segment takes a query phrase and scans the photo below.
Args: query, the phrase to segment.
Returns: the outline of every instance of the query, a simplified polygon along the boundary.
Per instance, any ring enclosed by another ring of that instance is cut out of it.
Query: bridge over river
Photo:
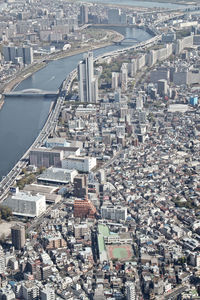
[[[49,98],[57,96],[59,92],[58,90],[56,91],[47,91],[39,89],[35,89],[31,88],[33,89],[26,89],[18,91],[13,91],[6,93],[4,93],[4,96],[9,97],[27,97],[27,96],[34,97],[39,97],[43,96]]]

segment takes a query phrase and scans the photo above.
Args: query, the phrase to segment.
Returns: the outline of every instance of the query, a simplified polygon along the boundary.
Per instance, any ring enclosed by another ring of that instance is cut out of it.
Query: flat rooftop
[[[183,113],[189,110],[189,106],[185,104],[172,104],[170,105],[169,106],[168,111],[171,112],[181,112]]]
[[[14,199],[18,200],[34,202],[40,201],[44,196],[38,193],[39,194],[33,195],[29,192],[16,192],[18,193],[14,194],[10,197],[5,200],[6,201],[8,199],[12,198],[14,201]]]
[[[109,236],[110,234],[110,232],[108,226],[101,224],[98,225],[98,230],[99,234],[102,234],[104,236]]]
[[[64,183],[68,183],[70,180],[69,176],[70,176],[72,172],[76,172],[77,175],[79,173],[75,170],[73,170],[58,168],[50,167],[41,174],[38,178],[38,180],[42,180],[52,182]]]

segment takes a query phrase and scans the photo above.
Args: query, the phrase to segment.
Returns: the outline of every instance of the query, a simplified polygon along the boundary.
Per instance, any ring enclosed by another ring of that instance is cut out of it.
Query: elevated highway
[[[8,193],[10,188],[14,184],[22,169],[28,164],[29,156],[30,151],[34,148],[40,147],[48,137],[55,129],[62,107],[65,98],[59,95],[62,95],[63,91],[69,92],[72,83],[77,73],[76,70],[73,70],[62,84],[60,89],[58,98],[57,99],[54,107],[50,112],[47,119],[45,124],[40,133],[33,143],[30,147],[17,163],[7,175],[7,176],[3,177],[1,182],[0,183],[0,201],[4,200]]]
[[[11,186],[15,183],[17,178],[21,172],[22,169],[27,166],[29,159],[29,154],[32,149],[42,146],[44,142],[52,132],[54,132],[56,127],[60,112],[61,112],[64,100],[64,96],[62,96],[64,92],[68,93],[70,91],[71,85],[73,81],[77,75],[77,70],[75,69],[68,75],[67,79],[63,81],[59,90],[58,97],[53,108],[50,112],[45,124],[40,133],[31,146],[17,163],[8,174],[4,177],[0,183],[0,201],[4,200],[8,193]],[[96,61],[101,58],[106,58],[111,56],[113,57],[132,49],[132,50],[143,49],[147,48],[155,44],[161,37],[161,35],[158,35],[144,42],[139,43],[135,45],[111,52],[105,53],[102,55],[95,58],[95,62]],[[30,90],[25,90],[26,97]],[[33,90],[37,95],[38,90]]]

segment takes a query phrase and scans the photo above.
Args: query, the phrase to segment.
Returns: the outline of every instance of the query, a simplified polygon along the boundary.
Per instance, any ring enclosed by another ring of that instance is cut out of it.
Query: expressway
[[[60,88],[60,93],[56,101],[55,107],[51,111],[43,128],[38,136],[34,142],[31,146],[17,163],[8,174],[4,177],[0,183],[0,201],[4,200],[4,199],[9,191],[10,187],[14,184],[17,177],[21,172],[22,169],[28,164],[29,154],[32,149],[38,147],[42,146],[45,140],[50,134],[50,133],[54,131],[60,114],[64,99],[65,98],[61,96],[63,91],[69,92],[72,83],[77,74],[76,70],[73,70],[62,84],[62,88]]]
[[[17,163],[8,174],[4,177],[0,183],[0,202],[5,199],[9,191],[10,187],[14,184],[22,169],[27,166],[29,158],[29,154],[32,149],[40,147],[52,132],[54,132],[56,127],[57,123],[63,104],[64,100],[63,93],[64,92],[68,93],[71,87],[72,82],[77,75],[77,71],[75,68],[68,76],[63,82],[60,87],[58,97],[56,101],[55,107],[50,112],[46,122],[40,133],[31,146]],[[107,53],[97,57],[94,61],[96,61],[101,58],[106,58],[110,56],[113,57],[132,49],[135,50],[142,49],[150,47],[156,43],[161,39],[161,35],[158,35],[148,40],[126,48],[111,52]],[[112,162],[112,158],[111,160],[110,164]]]

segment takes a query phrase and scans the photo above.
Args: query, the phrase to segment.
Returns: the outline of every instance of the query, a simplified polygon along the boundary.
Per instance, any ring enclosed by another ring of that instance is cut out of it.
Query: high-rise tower
[[[4,274],[5,270],[5,257],[4,252],[2,246],[0,246],[0,275],[3,274]]]
[[[87,24],[88,22],[88,6],[84,5],[83,4],[80,8],[80,23],[83,24]]]
[[[79,90],[79,97],[81,102],[96,103],[98,99],[98,81],[97,77],[94,77],[93,58],[93,53],[91,52],[86,53],[88,54],[84,54],[83,61],[80,62],[78,66],[78,70]]]
[[[22,225],[18,224],[14,226],[11,229],[12,243],[16,250],[19,250],[23,248],[25,243],[25,227]]]

